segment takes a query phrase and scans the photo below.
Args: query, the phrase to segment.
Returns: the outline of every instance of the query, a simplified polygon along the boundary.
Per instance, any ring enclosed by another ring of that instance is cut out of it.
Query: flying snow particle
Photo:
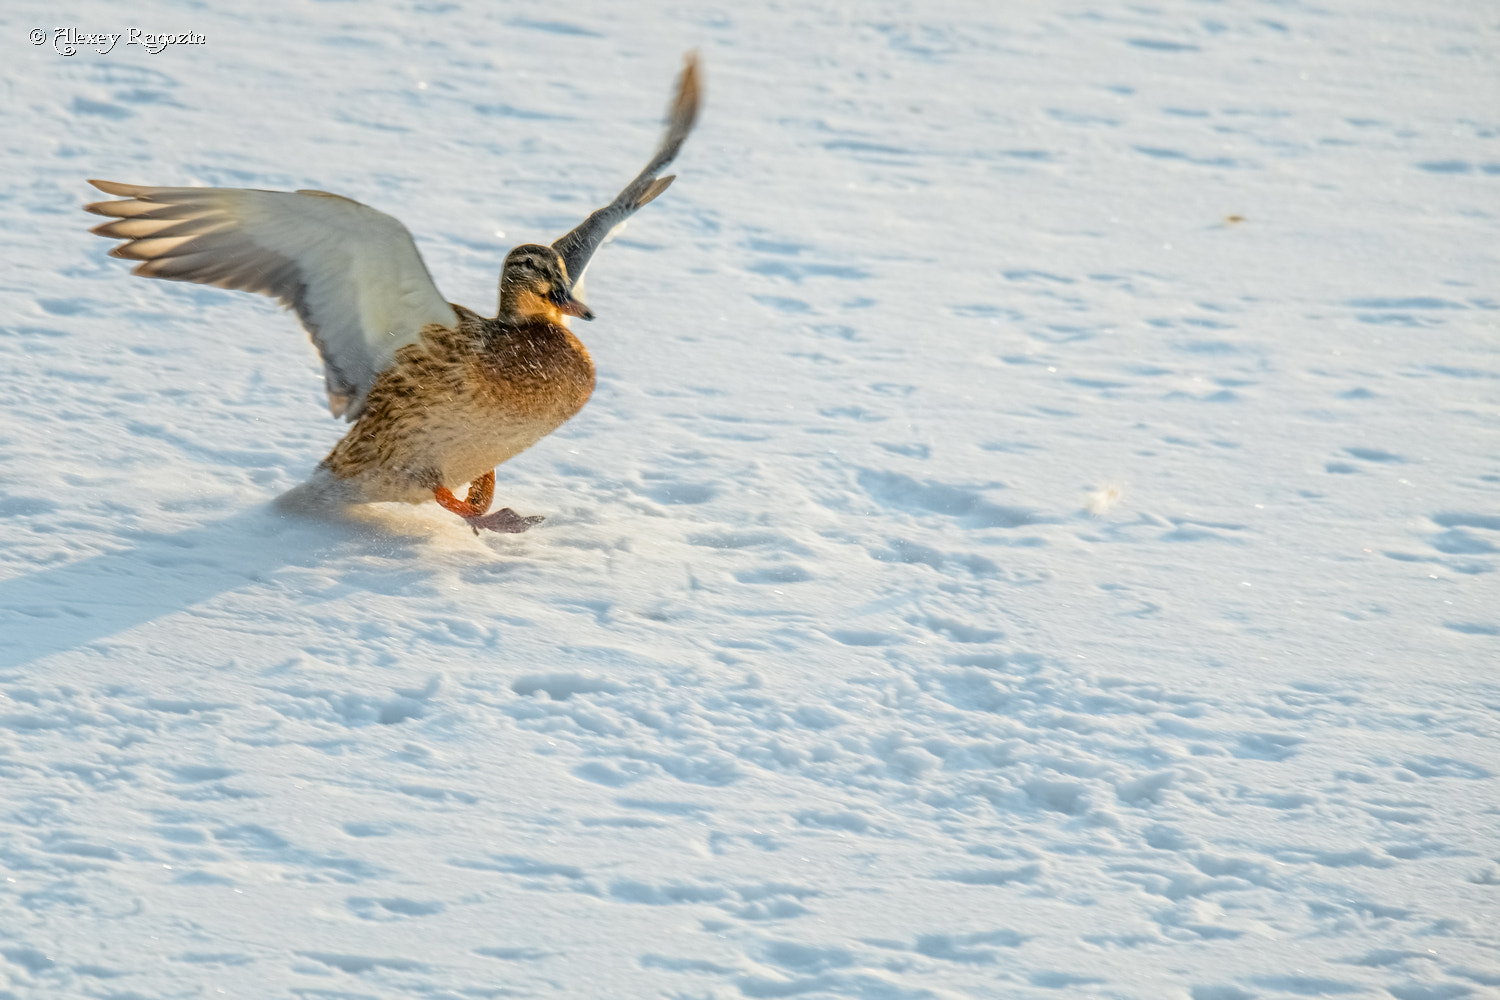
[[[1118,503],[1122,496],[1122,491],[1120,485],[1109,483],[1087,494],[1084,508],[1090,515],[1101,516]]]

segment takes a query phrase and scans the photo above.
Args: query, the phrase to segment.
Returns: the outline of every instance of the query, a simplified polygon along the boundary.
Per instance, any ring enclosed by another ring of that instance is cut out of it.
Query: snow
[[[1259,998],[1337,996],[1433,1000],[1500,996],[1500,298],[1500,74],[1494,6],[1475,2],[864,3],[394,4],[264,1],[243,8],[20,1],[3,19],[5,269],[0,298],[0,998],[441,997]],[[335,191],[400,217],[450,300],[490,311],[500,259],[514,243],[555,238],[613,195],[649,156],[683,51],[703,57],[707,105],[671,188],[595,259],[588,292],[599,390],[578,418],[498,471],[498,502],[548,521],[525,536],[478,538],[438,507],[374,506],[321,522],[286,514],[273,499],[306,477],[344,429],[323,411],[320,365],[293,318],[255,296],[134,278],[88,230],[86,179]],[[196,32],[203,44],[56,52],[56,28]]]

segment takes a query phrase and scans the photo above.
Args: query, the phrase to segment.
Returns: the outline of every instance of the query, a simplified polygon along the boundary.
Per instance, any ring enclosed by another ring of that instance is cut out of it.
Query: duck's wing
[[[656,152],[644,170],[608,205],[594,212],[581,224],[552,244],[565,262],[572,287],[577,289],[592,256],[601,244],[636,211],[662,193],[676,176],[658,177],[659,172],[672,162],[695,122],[701,102],[697,53],[690,53],[678,82],[676,95],[669,107],[666,132]]]
[[[112,249],[111,256],[140,261],[133,274],[267,294],[294,310],[323,357],[331,412],[353,421],[362,410],[367,392],[401,347],[416,342],[427,325],[454,327],[459,318],[434,284],[408,230],[398,220],[353,200],[319,191],[280,192],[245,189],[144,186],[91,179],[92,186],[127,199],[87,204],[86,211],[116,219],[93,228],[95,234],[127,241]]]

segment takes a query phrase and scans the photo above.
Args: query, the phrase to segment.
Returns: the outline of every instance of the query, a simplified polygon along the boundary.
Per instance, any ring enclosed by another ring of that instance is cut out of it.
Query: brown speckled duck
[[[151,187],[93,180],[94,187],[127,200],[90,203],[86,211],[114,218],[91,232],[124,240],[110,255],[141,262],[132,273],[267,294],[295,311],[322,356],[330,411],[354,424],[299,492],[306,498],[348,503],[436,501],[478,530],[520,533],[544,518],[520,516],[508,507],[488,514],[494,488],[494,468],[553,431],[580,410],[594,389],[594,363],[564,317],[594,318],[574,293],[594,252],[630,215],[663,192],[675,177],[657,175],[673,160],[696,120],[700,94],[696,57],[689,56],[669,112],[665,137],[646,168],[610,203],[550,246],[520,245],[507,254],[500,276],[498,316],[489,319],[446,301],[437,290],[408,230],[396,219],[350,199],[319,191],[278,192],[243,189]],[[463,501],[452,490],[470,484]]]

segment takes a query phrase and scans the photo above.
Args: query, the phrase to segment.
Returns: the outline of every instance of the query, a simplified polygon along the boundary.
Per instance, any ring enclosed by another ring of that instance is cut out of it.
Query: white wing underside
[[[117,219],[94,228],[96,234],[128,240],[111,251],[112,256],[141,261],[133,273],[145,276],[194,282],[269,295],[295,311],[323,357],[330,410],[352,421],[361,413],[368,390],[401,348],[418,340],[426,326],[455,327],[459,318],[433,282],[408,230],[396,219],[350,199],[318,191],[279,192],[245,189],[143,186],[92,180],[94,187],[129,200],[94,203],[87,210]]]

